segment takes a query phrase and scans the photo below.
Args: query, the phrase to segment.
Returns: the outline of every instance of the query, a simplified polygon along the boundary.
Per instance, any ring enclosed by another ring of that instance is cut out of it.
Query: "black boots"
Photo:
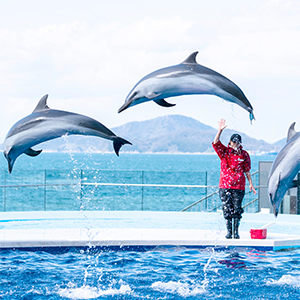
[[[227,240],[228,239],[232,239],[232,219],[226,219],[227,235],[225,236]]]
[[[233,227],[234,239],[240,239],[240,237],[238,233],[238,229],[240,224],[240,219],[236,218],[234,218],[234,223]]]
[[[232,239],[232,233],[233,231],[233,235],[234,239],[240,239],[240,237],[238,233],[239,223],[240,225],[240,219],[236,218],[234,218],[233,221],[233,227],[232,224],[232,219],[226,219],[226,224],[227,232],[226,239]]]

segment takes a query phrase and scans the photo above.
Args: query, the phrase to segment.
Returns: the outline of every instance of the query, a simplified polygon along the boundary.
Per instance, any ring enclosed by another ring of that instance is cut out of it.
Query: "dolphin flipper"
[[[163,99],[158,99],[156,100],[152,100],[155,102],[159,105],[165,107],[171,107],[176,105],[177,104],[173,104],[169,103]]]
[[[161,93],[157,94],[153,92],[146,95],[147,100],[148,99],[152,100],[152,99],[157,97],[161,95]]]
[[[116,155],[119,156],[119,151],[121,147],[125,144],[129,144],[132,145],[132,143],[120,137],[115,137],[113,140],[113,145]]]
[[[41,150],[33,150],[32,148],[28,148],[30,149],[27,149],[24,153],[28,155],[29,156],[30,156],[34,157],[38,155],[43,151]]]
[[[291,188],[295,188],[300,186],[300,180],[293,180],[291,184]]]

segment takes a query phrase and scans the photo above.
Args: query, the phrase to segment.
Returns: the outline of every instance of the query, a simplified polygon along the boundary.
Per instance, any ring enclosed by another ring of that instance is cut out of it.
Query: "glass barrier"
[[[219,172],[176,171],[143,171],[121,170],[82,170],[15,170],[12,174],[8,174],[6,170],[1,170],[0,181],[0,211],[37,211],[44,210],[48,211],[59,210],[137,210],[160,211],[180,211],[186,207],[200,200],[200,202],[191,207],[188,211],[214,211],[221,210],[221,204],[218,193]],[[245,212],[258,212],[257,195],[246,193],[243,205],[253,202],[245,207]],[[252,177],[254,185],[258,185],[258,173]]]

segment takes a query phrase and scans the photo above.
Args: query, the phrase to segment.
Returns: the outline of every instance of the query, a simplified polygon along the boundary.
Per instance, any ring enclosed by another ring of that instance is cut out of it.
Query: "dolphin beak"
[[[13,162],[7,153],[4,153],[4,155],[8,162],[8,169],[9,173],[11,173],[13,168],[14,162],[14,160]]]
[[[273,201],[272,193],[269,193],[269,198],[271,203],[273,207],[275,219],[276,217],[277,219],[278,211],[279,213],[278,208],[276,208],[276,205]]]
[[[276,219],[277,217],[279,212],[279,208],[277,208],[275,202],[273,205],[274,215]]]
[[[274,215],[277,219],[278,213],[278,209],[275,208],[275,205],[274,208]]]
[[[9,173],[11,173],[13,168],[14,162],[13,162],[9,160],[8,161],[8,167]]]
[[[118,111],[119,114],[121,112],[128,108],[132,104],[134,100],[136,100],[135,96],[138,94],[136,91],[134,92],[129,94],[126,99],[124,104],[123,105]]]
[[[127,101],[129,102],[125,102],[122,107],[118,110],[118,114],[119,113],[123,111],[129,107],[131,103],[131,101]]]

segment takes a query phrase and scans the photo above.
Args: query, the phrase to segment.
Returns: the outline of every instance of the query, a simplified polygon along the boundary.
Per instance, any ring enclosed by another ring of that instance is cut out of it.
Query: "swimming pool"
[[[119,248],[117,252],[114,247],[96,247],[87,244],[86,247],[55,247],[18,249],[14,248],[0,250],[0,299],[167,299],[222,299],[226,298],[247,299],[298,299],[300,295],[300,250],[284,252],[260,251],[252,248],[242,247],[228,249],[215,247],[204,248],[164,245],[150,248],[131,249]],[[222,215],[216,213],[118,212],[39,212],[23,213],[1,213],[0,232],[28,230],[53,230],[58,236],[61,228],[70,229],[92,230],[98,228],[120,230],[125,227],[129,228],[165,230],[172,228],[179,231],[186,230],[190,231],[196,228],[209,229],[222,233],[224,225]],[[270,228],[270,233],[280,231],[292,234],[299,231],[299,216],[290,216],[279,215],[277,224]],[[240,229],[245,232],[252,226],[261,226],[274,216],[258,214],[245,214]]]
[[[84,251],[68,250],[67,252],[55,253],[40,251],[36,252],[13,250],[5,250],[1,252],[0,277],[0,299],[131,299],[222,299],[226,298],[245,299],[298,299],[300,295],[300,251],[279,253],[250,250],[238,251],[226,251],[216,252],[212,249],[201,250],[180,248],[166,248],[162,247],[153,250],[144,252],[128,251],[96,251],[92,249]]]

